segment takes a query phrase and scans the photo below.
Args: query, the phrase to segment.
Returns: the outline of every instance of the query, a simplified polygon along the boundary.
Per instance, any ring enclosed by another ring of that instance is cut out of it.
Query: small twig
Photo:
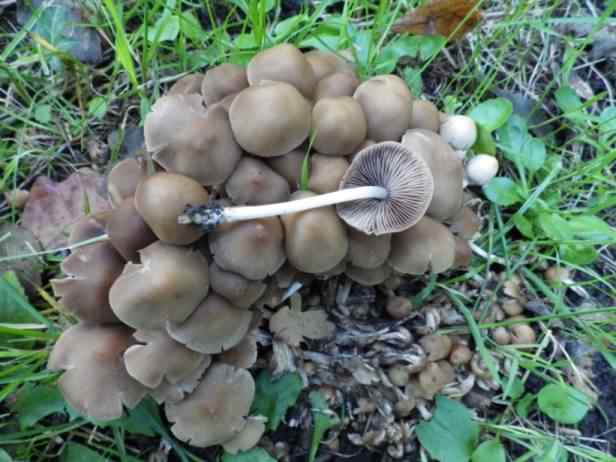
[[[29,258],[37,257],[50,254],[54,254],[58,252],[71,251],[85,246],[90,245],[101,242],[109,241],[109,237],[106,233],[102,235],[67,246],[43,251],[30,253],[11,256],[5,257],[0,258],[0,263],[4,262],[13,261]]]
[[[474,253],[478,255],[487,260],[491,260],[497,263],[502,265],[506,265],[506,261],[505,259],[492,254],[490,254],[471,241],[469,241],[469,245]]]

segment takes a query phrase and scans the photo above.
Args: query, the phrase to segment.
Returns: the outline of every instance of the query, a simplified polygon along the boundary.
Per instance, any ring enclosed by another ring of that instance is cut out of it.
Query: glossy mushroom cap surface
[[[403,134],[408,128],[411,120],[412,108],[412,95],[403,80],[393,75],[384,75],[374,77],[364,82],[358,87],[353,96],[361,105],[366,116],[367,122],[367,137],[377,142],[386,141],[399,141]]]
[[[312,112],[312,128],[314,135],[312,142],[313,148],[322,154],[339,155],[347,155],[355,151],[358,146],[366,139],[367,127],[366,117],[360,104],[354,98],[347,96],[332,98],[322,98],[315,105]]]
[[[347,232],[344,225],[336,213],[334,207],[323,207],[302,212],[284,215],[281,217],[285,232],[285,246],[288,260],[296,268],[301,271],[314,274],[329,271],[343,260],[348,250],[348,243]],[[299,191],[291,195],[291,200],[314,196],[314,193],[307,191]]]
[[[237,93],[248,87],[248,82],[245,69],[240,65],[229,63],[225,63],[209,69],[205,74],[202,82],[201,91],[205,104],[210,106],[221,101],[226,97],[232,94]]]
[[[146,147],[153,155],[154,160],[169,172],[182,174],[190,177],[204,185],[216,185],[225,181],[234,169],[242,154],[241,148],[234,138],[227,111],[221,106],[216,106],[206,109],[202,106],[200,95],[186,95],[166,96],[157,100],[150,113],[146,116],[144,128]]]
[[[131,330],[124,326],[97,325],[80,323],[65,330],[55,344],[48,360],[48,369],[56,371],[64,371],[58,381],[58,385],[66,401],[76,410],[83,415],[93,419],[105,421],[121,418],[124,406],[134,408],[146,394],[146,388],[127,373],[122,357],[125,350],[134,343]]]
[[[340,185],[340,189],[364,186],[380,186],[387,190],[389,196],[384,199],[367,199],[338,204],[337,211],[340,217],[349,225],[365,233],[378,235],[401,231],[409,228],[419,221],[425,213],[432,198],[433,180],[428,166],[422,158],[400,144],[392,142],[385,142],[370,146],[356,154]]]
[[[229,115],[232,129],[236,139],[243,149],[250,153],[262,157],[278,156],[287,153],[301,145],[308,137],[310,130],[312,108],[309,102],[301,95],[297,89],[288,83],[266,81],[249,87],[238,94],[231,105]]]
[[[154,329],[163,327],[167,321],[181,322],[189,316],[208,293],[209,289],[207,259],[199,252],[194,250],[157,241],[139,252],[141,264],[128,263],[122,274],[113,284],[109,293],[109,300],[115,314],[126,324],[137,329]]]
[[[250,85],[256,85],[263,81],[276,81],[285,82],[295,87],[305,97],[310,99],[313,95],[317,80],[313,70],[308,61],[298,48],[290,44],[284,43],[262,51],[256,54],[247,65],[247,77]]]
[[[290,189],[287,181],[273,170],[263,161],[249,156],[244,156],[240,161],[225,185],[225,191],[234,204],[243,205],[256,205],[287,201],[290,194]]]
[[[278,217],[245,221],[226,224],[220,226],[209,235],[209,247],[215,262],[221,269],[238,274],[250,280],[260,280],[275,273],[285,262],[284,237],[282,226]]]
[[[157,237],[162,241],[169,243],[183,245],[189,244],[197,240],[203,235],[203,231],[196,227],[178,223],[178,216],[184,213],[185,209],[188,205],[195,206],[204,205],[208,203],[209,196],[207,192],[199,183],[192,179],[182,175],[170,173],[161,172],[153,175],[142,181],[137,189],[135,197],[135,205],[138,212]]]

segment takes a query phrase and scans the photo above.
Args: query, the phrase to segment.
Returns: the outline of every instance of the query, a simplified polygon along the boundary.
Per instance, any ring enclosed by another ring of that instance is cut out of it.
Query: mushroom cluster
[[[259,310],[266,305],[274,307],[294,281],[345,275],[358,284],[376,286],[396,276],[442,272],[469,264],[471,253],[468,241],[476,231],[477,216],[463,205],[464,165],[456,151],[470,148],[477,133],[473,121],[463,116],[443,117],[431,102],[414,99],[404,81],[395,75],[380,75],[361,82],[349,62],[335,54],[313,51],[305,53],[287,43],[260,52],[244,67],[227,63],[181,79],[155,103],[145,121],[145,143],[153,163],[129,158],[118,163],[108,175],[108,191],[113,210],[85,218],[72,230],[71,243],[105,235],[109,238],[75,250],[61,265],[66,277],[53,281],[53,288],[63,307],[80,321],[64,332],[50,354],[49,369],[64,371],[58,383],[69,404],[85,415],[100,420],[114,419],[149,395],[164,405],[175,436],[199,447],[221,444],[230,452],[251,448],[266,428],[258,416],[249,416],[256,386],[248,370],[257,360],[256,331],[263,320]],[[427,350],[436,344],[433,338],[425,340]]]

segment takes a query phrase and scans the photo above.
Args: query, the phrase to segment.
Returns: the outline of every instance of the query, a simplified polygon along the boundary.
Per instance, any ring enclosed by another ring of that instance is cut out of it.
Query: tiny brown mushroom
[[[385,234],[377,236],[366,234],[351,227],[348,232],[349,244],[348,259],[351,264],[357,267],[367,269],[377,268],[386,262],[390,252],[391,246],[391,234]]]
[[[217,354],[236,346],[247,333],[253,316],[251,312],[233,305],[220,296],[211,292],[198,306],[190,316],[181,322],[168,322],[167,330],[173,339],[200,353],[211,354]]]
[[[463,239],[468,240],[472,239],[481,229],[481,221],[477,215],[468,207],[463,207],[452,220],[448,220],[450,231],[457,236]]]
[[[359,80],[354,74],[347,72],[336,72],[325,77],[318,81],[315,92],[314,100],[318,101],[324,98],[330,98],[347,96],[351,97],[361,82]]]
[[[58,381],[58,385],[66,401],[80,413],[90,418],[104,421],[116,419],[123,415],[123,406],[134,408],[146,394],[146,388],[127,373],[122,357],[125,350],[134,343],[131,330],[124,326],[97,325],[80,323],[65,330],[55,344],[48,360],[48,368],[55,371],[64,370]]]
[[[256,205],[287,201],[291,192],[287,181],[268,166],[265,162],[245,155],[240,161],[234,171],[226,182],[225,189],[227,194],[235,204],[245,205]]]
[[[440,221],[451,219],[457,215],[462,207],[464,171],[462,163],[451,147],[441,139],[439,135],[429,130],[413,129],[405,132],[402,140],[402,144],[424,160],[430,168],[434,182],[434,193],[427,214]]]
[[[165,93],[168,95],[178,95],[182,94],[186,95],[191,94],[201,94],[201,88],[204,77],[203,73],[193,73],[184,76],[175,82],[170,89]]]
[[[384,141],[399,141],[402,136],[409,126],[412,113],[412,96],[403,80],[393,75],[380,75],[372,78],[360,84],[353,96],[361,104],[367,120],[367,137],[377,142]]]
[[[462,344],[454,345],[449,357],[449,362],[454,366],[461,366],[470,363],[473,356],[472,351],[467,346]]]
[[[510,317],[513,316],[517,316],[522,314],[524,310],[522,306],[519,301],[515,299],[510,299],[508,298],[502,301],[502,308],[506,315]]]
[[[389,263],[392,268],[400,273],[409,274],[422,274],[429,270],[434,273],[444,272],[453,266],[455,259],[455,238],[444,225],[428,217],[424,216],[416,225],[403,232],[393,234],[391,241],[391,252],[389,258]]]
[[[395,386],[402,387],[406,386],[409,383],[410,377],[409,369],[404,366],[400,365],[393,365],[387,370],[387,374],[389,379]]]
[[[336,213],[335,209],[330,206],[282,216],[285,234],[285,242],[287,258],[292,265],[299,270],[308,273],[321,273],[330,270],[340,263],[347,254],[348,246],[347,232],[344,225]],[[307,191],[299,191],[291,195],[291,199],[299,199],[316,195]]]
[[[428,356],[427,360],[431,362],[439,361],[448,357],[452,349],[452,341],[447,335],[430,334],[421,338],[419,342]]]
[[[326,52],[318,50],[311,50],[304,55],[314,73],[316,80],[319,81],[326,77],[335,73],[346,73],[354,75],[354,72],[352,64],[341,56],[334,53]]]
[[[240,145],[248,152],[261,157],[279,156],[289,152],[302,144],[308,137],[310,131],[312,107],[308,101],[300,94],[296,88],[287,83],[265,81],[241,91],[236,97],[230,107],[229,116],[234,135]]]
[[[527,324],[516,324],[511,327],[511,343],[517,345],[531,345],[535,343],[536,339],[536,335],[532,327]]]
[[[202,82],[201,92],[206,105],[209,106],[219,102],[229,95],[239,92],[248,86],[248,81],[246,75],[246,70],[240,65],[229,63],[225,63],[210,69],[206,72]]]
[[[422,389],[430,399],[436,394],[440,392],[444,387],[455,380],[455,372],[452,366],[446,361],[439,361],[437,362],[429,363],[419,374],[418,381]]]
[[[347,265],[345,273],[352,280],[362,285],[369,286],[374,286],[382,283],[391,275],[391,268],[387,265],[383,265],[375,268],[367,269],[358,267],[351,265]]]
[[[62,262],[61,269],[68,277],[61,279],[52,279],[51,282],[55,295],[60,298],[60,304],[82,321],[106,323],[116,323],[118,319],[109,305],[108,294],[111,286],[120,275],[126,262],[111,244],[110,242],[100,242],[76,249],[73,253]]]
[[[200,229],[193,226],[178,224],[178,218],[188,205],[195,206],[204,205],[208,203],[209,196],[206,190],[194,180],[185,176],[177,174],[160,172],[153,175],[142,181],[137,189],[135,197],[135,205],[137,210],[147,224],[161,241],[182,245],[189,244],[199,239],[205,233]]]
[[[220,226],[209,235],[209,246],[215,262],[221,269],[238,274],[250,280],[260,280],[275,273],[284,263],[286,259],[284,249],[284,233],[280,220],[276,217],[271,218],[232,223]]]
[[[207,294],[209,289],[207,261],[202,254],[189,248],[181,247],[158,241],[139,251],[141,264],[128,263],[121,274],[111,287],[109,294],[110,303],[115,314],[126,324],[136,329],[161,328],[167,320],[183,321],[194,311],[199,303]]]
[[[134,262],[138,261],[138,251],[155,242],[157,238],[138,212],[135,206],[133,197],[125,200],[117,208],[112,211],[107,222],[106,229],[111,243],[114,247],[126,260]]]
[[[248,308],[257,300],[258,300],[265,291],[267,286],[261,280],[249,280],[238,274],[222,270],[219,266],[214,263],[209,267],[209,277],[212,290],[228,300],[233,304],[241,308]]]
[[[175,96],[165,96],[157,100],[150,113],[146,117],[144,127],[145,141],[148,151],[153,152],[153,158],[167,171],[185,175],[205,185],[215,185],[223,183],[230,175],[242,155],[242,151],[233,134],[227,111],[221,106],[215,106],[205,109],[202,105],[200,95],[177,95]]]
[[[457,236],[454,236],[455,242],[455,254],[453,266],[455,268],[460,268],[467,267],[470,265],[472,258],[472,250],[467,240],[462,239]]]
[[[336,191],[338,188],[341,180],[349,167],[349,162],[343,157],[322,155],[313,153],[310,157],[310,172],[309,176],[308,189],[320,194]]]
[[[255,383],[248,371],[224,364],[215,364],[209,368],[202,381],[192,394],[179,403],[167,403],[165,407],[166,416],[173,424],[171,429],[174,435],[181,440],[198,447],[207,447],[223,443],[232,439],[242,431],[246,424],[246,419],[253,401],[255,392]]]
[[[211,363],[211,357],[189,349],[174,340],[163,330],[138,330],[133,334],[134,338],[143,343],[130,346],[124,353],[124,360],[127,372],[135,379],[149,388],[157,388],[166,380],[171,384],[177,383],[189,376],[201,366],[203,362]]]
[[[510,332],[504,327],[498,327],[491,330],[491,336],[494,342],[499,345],[507,345],[511,343],[512,338]]]
[[[367,122],[362,107],[357,100],[349,96],[343,96],[334,98],[322,98],[315,105],[312,112],[312,129],[314,133],[312,145],[318,152],[331,155],[348,155],[356,150],[366,137],[367,129]]]
[[[407,297],[395,296],[390,296],[387,301],[386,308],[387,313],[394,319],[399,320],[403,319],[409,316],[413,311],[413,306],[411,302]]]
[[[285,82],[293,86],[303,94],[308,99],[312,98],[317,81],[313,69],[306,58],[297,47],[287,43],[284,43],[262,51],[256,54],[247,65],[247,77],[250,85],[255,85],[262,81],[274,81]]]
[[[296,191],[299,187],[302,168],[302,165],[306,156],[306,151],[299,149],[297,149],[281,156],[271,157],[266,159],[267,164],[277,173],[288,181],[291,192]]]
[[[136,159],[130,158],[121,161],[112,168],[107,177],[107,189],[110,202],[114,206],[118,206],[125,200],[134,196],[138,185],[147,175],[143,163]]]
[[[440,121],[439,112],[435,105],[429,101],[423,100],[414,100],[412,106],[412,114],[409,128],[416,128],[429,130],[433,132],[438,133],[440,126]]]

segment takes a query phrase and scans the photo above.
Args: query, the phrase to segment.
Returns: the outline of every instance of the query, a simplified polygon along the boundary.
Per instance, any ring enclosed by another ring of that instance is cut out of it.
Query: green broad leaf
[[[529,394],[524,395],[520,400],[516,402],[515,406],[516,412],[519,416],[523,418],[527,418],[530,412],[532,406],[537,396],[531,393],[527,393]]]
[[[312,391],[309,395],[309,399],[312,407],[313,423],[313,429],[311,441],[311,446],[309,451],[308,462],[314,462],[318,449],[325,434],[329,429],[339,424],[340,420],[336,414],[329,409],[325,400],[319,391]]]
[[[467,115],[489,132],[491,132],[503,126],[512,114],[513,112],[513,104],[508,100],[500,97],[485,101],[474,107]]]
[[[34,117],[36,121],[42,124],[46,124],[50,122],[52,117],[51,106],[43,104],[44,105],[37,105],[34,111]]]
[[[520,161],[529,171],[537,171],[544,165],[546,158],[546,148],[545,144],[541,139],[529,136],[520,153]]]
[[[302,378],[296,373],[286,373],[277,378],[273,378],[267,370],[263,370],[256,379],[256,391],[251,413],[253,415],[262,415],[268,418],[267,429],[271,431],[275,431],[285,415],[288,409],[296,403],[303,387]]]
[[[248,0],[228,0],[228,3],[232,4],[236,6],[242,10],[245,14],[249,14],[250,10],[250,3],[253,3]],[[270,12],[276,5],[276,0],[266,0],[262,3],[264,3],[265,9],[265,13]]]
[[[106,97],[98,96],[89,101],[88,106],[88,113],[101,121],[105,115],[107,111],[107,106],[108,108]]]
[[[598,127],[600,136],[599,139],[601,143],[606,145],[606,147],[611,143],[613,143],[616,136],[616,106],[607,106],[602,112],[599,118],[599,127]]]
[[[60,456],[60,462],[81,462],[85,461],[92,462],[109,462],[108,458],[102,456],[97,452],[84,445],[72,442],[68,442],[65,446]]]
[[[0,450],[0,462],[13,462],[13,460],[11,457],[5,450],[1,449]]]
[[[294,32],[296,32],[302,25],[308,21],[308,17],[304,14],[300,14],[288,18],[281,21],[275,26],[274,31],[277,41],[283,40]]]
[[[410,57],[416,57],[419,52],[421,44],[418,36],[400,36],[388,43],[376,57],[374,65],[374,74],[381,74],[390,73],[394,71],[400,59],[405,56]]]
[[[446,42],[446,38],[441,36],[429,36],[417,36],[420,40],[420,47],[419,52],[421,60],[426,61],[431,59],[439,53],[444,47]]]
[[[538,406],[541,411],[557,422],[565,424],[575,424],[581,421],[587,413],[590,407],[590,403],[588,397],[581,392],[572,387],[562,384],[550,384],[543,387],[538,394]]]
[[[592,245],[572,244],[564,244],[560,246],[560,250],[562,259],[576,265],[587,265],[592,263],[597,260],[598,256],[599,256],[597,250]]]
[[[544,448],[534,451],[538,454],[533,457],[533,462],[568,462],[568,455],[566,450],[558,440],[554,439],[553,440],[549,440],[544,443]]]
[[[507,391],[506,389],[506,397],[512,400],[518,400],[524,393],[525,389],[524,384],[520,378],[516,377],[511,383],[511,385]]]
[[[520,213],[517,213],[512,216],[512,220],[516,227],[520,232],[521,234],[530,239],[534,239],[535,235],[532,222]]]
[[[119,422],[124,429],[130,433],[153,437],[158,436],[157,427],[164,425],[160,416],[159,406],[151,399],[144,399],[135,408],[128,411],[128,415],[122,418]]]
[[[484,442],[474,451],[471,458],[472,462],[506,462],[506,455],[505,450],[502,444],[496,439],[492,439]]]
[[[23,429],[30,428],[42,419],[52,414],[65,412],[66,403],[57,387],[48,385],[35,385],[31,383],[26,383],[19,391],[16,396],[16,401],[11,407],[13,411],[17,413],[20,426]]]
[[[487,184],[483,186],[483,191],[487,198],[498,205],[505,206],[509,206],[521,201],[522,199],[518,185],[510,179],[506,177],[495,177]]]
[[[221,457],[221,462],[275,462],[277,461],[273,458],[262,448],[257,447],[245,452],[240,452],[234,455],[226,453]]]
[[[587,115],[582,102],[573,89],[569,85],[558,89],[555,93],[555,97],[556,103],[563,112],[565,117],[576,122],[581,122],[586,121]]]
[[[464,462],[470,460],[479,437],[479,425],[473,421],[470,412],[463,404],[439,395],[436,399],[436,406],[432,419],[428,422],[422,422],[417,426],[416,433],[421,444],[431,457],[441,462]]]
[[[242,33],[235,36],[234,43],[237,48],[241,50],[253,49],[257,47],[257,43],[254,34],[250,33]]]
[[[191,40],[197,42],[202,41],[207,39],[207,33],[203,29],[199,20],[193,13],[189,11],[185,11],[179,15],[180,25],[180,29],[183,34]]]
[[[480,153],[494,155],[496,154],[496,145],[494,141],[491,133],[488,129],[484,128],[481,124],[477,123],[477,139],[475,143],[472,148],[476,153]]]
[[[569,226],[569,223],[557,213],[541,213],[537,215],[536,223],[548,238],[557,242],[565,240],[570,240],[574,237],[572,231]]]
[[[596,216],[587,215],[570,218],[568,221],[568,225],[574,235],[580,239],[597,240],[601,241],[608,240],[616,240],[616,230],[600,218]]]
[[[180,18],[176,15],[172,15],[167,12],[161,16],[152,27],[148,29],[147,38],[148,42],[157,42],[157,43],[176,40],[180,31]]]
[[[402,75],[404,80],[413,95],[420,95],[423,91],[423,81],[421,73],[421,69],[411,67],[407,67],[403,69]]]
[[[526,120],[517,114],[513,114],[507,121],[505,125],[498,129],[498,135],[501,147],[506,158],[532,171],[536,171],[543,166],[546,160],[546,150],[545,143],[541,140],[532,136],[529,134]]]

